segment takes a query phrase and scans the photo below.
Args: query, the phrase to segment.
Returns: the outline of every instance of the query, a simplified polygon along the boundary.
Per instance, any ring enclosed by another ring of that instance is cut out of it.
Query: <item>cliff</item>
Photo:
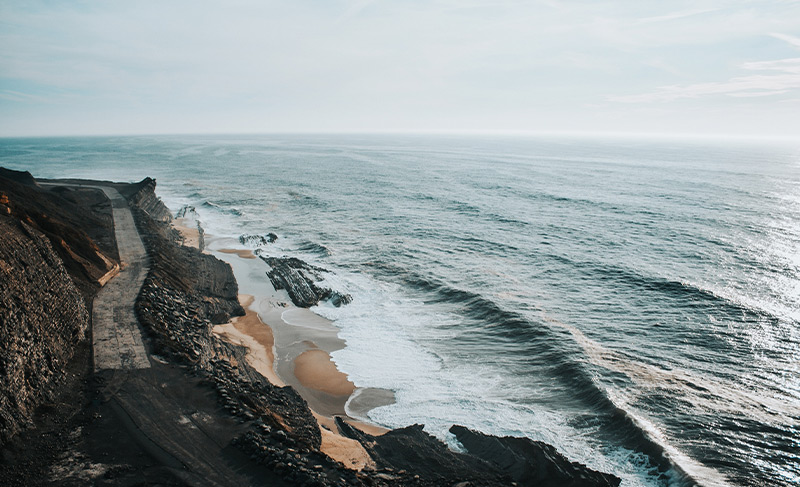
[[[106,280],[117,271],[118,254],[113,229],[113,220],[107,198],[102,192],[91,188],[76,188],[59,185],[41,185],[29,178],[31,174],[3,169],[0,173],[0,214],[22,222],[46,236],[63,265],[89,305],[91,298]]]
[[[439,440],[424,432],[420,424],[398,429],[379,436],[368,435],[337,418],[336,425],[342,435],[360,443],[375,463],[376,469],[357,472],[333,460],[320,451],[321,439],[319,428],[306,402],[290,387],[276,387],[265,380],[244,360],[244,350],[219,339],[211,331],[211,325],[244,313],[236,301],[237,287],[230,266],[196,250],[179,245],[180,238],[165,221],[152,218],[149,213],[158,206],[153,185],[142,185],[131,201],[138,226],[153,263],[136,304],[138,317],[150,334],[157,352],[173,360],[187,365],[216,389],[220,401],[228,411],[250,425],[245,433],[233,438],[232,443],[257,463],[266,466],[288,485],[421,486],[458,485],[462,486],[553,485],[612,487],[619,484],[619,479],[570,462],[550,446],[523,439],[500,438],[473,432],[468,453],[454,452]],[[346,306],[349,298],[315,286],[325,271],[295,258],[262,258],[272,269],[268,275],[277,288],[285,288],[298,306],[308,306],[327,299]],[[501,455],[487,454],[486,447],[496,443],[504,445]],[[150,211],[137,210],[135,201],[142,202]]]
[[[46,236],[25,223],[6,216],[0,216],[0,292],[0,405],[0,445],[4,444],[15,434],[31,422],[36,406],[53,399],[65,368],[80,342],[85,340],[91,317],[83,298]]]
[[[0,311],[0,441],[0,446],[6,443],[12,436],[31,424],[37,407],[54,399],[66,380],[64,372],[78,351],[86,354],[92,297],[105,281],[118,270],[116,245],[108,201],[102,193],[93,189],[73,189],[61,186],[40,185],[29,173],[0,168]]]
[[[154,193],[155,182],[147,179],[135,185],[140,188],[131,194],[129,199],[139,232],[151,258],[151,267],[144,289],[149,289],[153,287],[168,289],[183,296],[195,303],[202,315],[215,324],[226,322],[232,316],[244,315],[244,311],[238,302],[238,286],[229,265],[210,255],[203,253],[196,249],[180,245],[181,235],[169,223],[169,211]]]
[[[137,183],[129,184],[116,185],[121,194],[127,199],[132,207],[135,207],[142,211],[151,219],[157,222],[168,223],[172,220],[171,212],[155,194],[156,180],[148,177]]]

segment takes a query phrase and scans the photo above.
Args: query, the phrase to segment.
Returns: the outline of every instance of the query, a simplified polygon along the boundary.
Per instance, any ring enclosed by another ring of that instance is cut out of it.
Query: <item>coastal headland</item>
[[[0,169],[0,375],[0,482],[4,485],[82,485],[469,486],[531,485],[544,486],[615,486],[621,480],[570,461],[549,445],[524,438],[495,437],[454,425],[451,431],[465,448],[457,453],[416,425],[390,430],[366,421],[369,409],[393,402],[392,391],[359,388],[336,368],[330,354],[345,346],[333,324],[306,309],[321,300],[345,307],[352,298],[318,286],[317,269],[298,259],[264,257],[204,234],[187,208],[175,215],[157,198],[152,178],[134,184],[75,180],[37,180],[27,173]],[[233,268],[250,263],[267,264],[257,291],[251,282],[237,282]],[[269,235],[242,238],[273,238]]]

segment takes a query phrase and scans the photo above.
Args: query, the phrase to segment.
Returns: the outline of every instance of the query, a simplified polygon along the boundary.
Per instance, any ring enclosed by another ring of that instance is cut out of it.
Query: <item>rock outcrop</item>
[[[150,213],[137,206],[136,201],[143,202],[150,210],[163,205],[154,194],[148,195],[144,193],[153,192],[154,184],[135,193],[135,197],[130,200],[133,213],[141,236],[151,258],[151,269],[144,288],[154,286],[167,288],[183,295],[190,296],[193,303],[198,306],[203,316],[215,324],[227,322],[230,316],[244,315],[244,311],[238,302],[238,287],[229,265],[210,255],[203,253],[196,249],[179,245],[181,235],[164,220],[152,217]]]
[[[116,270],[118,258],[113,229],[113,220],[107,198],[100,191],[93,189],[76,189],[55,186],[48,189],[28,180],[29,173],[18,173],[13,180],[0,176],[0,214],[25,223],[46,236],[76,285],[81,290],[89,306],[91,297],[95,294],[108,274]],[[4,170],[3,174],[9,175],[15,171]]]
[[[175,217],[176,223],[180,222],[185,227],[190,229],[193,225],[197,230],[197,248],[202,252],[205,247],[205,233],[195,207],[190,205],[184,205],[176,212]],[[185,245],[185,236],[183,242]]]
[[[423,425],[413,425],[393,430],[380,436],[369,435],[351,426],[337,417],[336,425],[344,436],[357,440],[362,444],[376,464],[379,478],[392,485],[422,485],[426,486],[455,485],[506,486],[511,485],[512,479],[491,464],[475,456],[452,451],[442,442],[423,431]]]
[[[352,297],[348,294],[343,294],[328,288],[321,288],[316,283],[322,280],[321,274],[328,271],[312,266],[297,258],[260,256],[261,259],[269,265],[271,269],[267,274],[275,289],[287,291],[292,301],[296,306],[306,308],[317,305],[321,301],[329,301],[337,307],[351,303]]]
[[[273,243],[279,238],[275,233],[268,233],[261,235],[255,234],[251,234],[241,235],[239,238],[240,243],[244,245],[255,246],[255,247],[262,246]]]
[[[119,268],[110,204],[101,191],[41,185],[28,173],[0,168],[0,446],[31,423],[36,408],[56,397],[68,366],[78,350],[86,351],[92,299],[103,282]]]
[[[47,237],[27,224],[6,216],[0,216],[0,314],[0,418],[0,447],[30,422],[37,406],[53,398],[66,365],[72,357],[78,343],[85,339],[90,320],[83,296],[73,282]]]
[[[125,185],[118,185],[118,189],[123,196],[127,199],[131,205],[136,207],[143,211],[152,219],[158,222],[169,223],[172,219],[172,215],[168,208],[163,203],[155,194],[156,180],[148,177],[137,183]]]
[[[570,461],[549,444],[525,438],[504,436],[500,437],[489,435],[454,424],[450,430],[469,453],[486,461],[499,470],[507,474],[521,485],[527,485],[545,487],[617,487],[622,480],[615,476],[593,470],[579,463]]]
[[[4,178],[15,182],[23,185],[35,187],[40,187],[30,172],[26,171],[17,171],[4,168],[0,167],[0,178]]]

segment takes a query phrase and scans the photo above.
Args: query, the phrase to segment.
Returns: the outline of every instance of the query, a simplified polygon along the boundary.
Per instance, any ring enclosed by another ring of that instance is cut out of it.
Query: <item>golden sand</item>
[[[308,350],[299,355],[295,360],[295,376],[304,386],[336,396],[350,396],[355,390],[355,385],[349,381],[348,376],[337,369],[329,353],[322,350]]]
[[[234,254],[241,258],[246,259],[255,259],[256,255],[251,250],[247,249],[219,249],[218,252],[229,254]]]

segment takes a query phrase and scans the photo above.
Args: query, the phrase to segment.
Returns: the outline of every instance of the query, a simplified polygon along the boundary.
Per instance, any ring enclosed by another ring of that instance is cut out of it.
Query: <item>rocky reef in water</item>
[[[482,459],[508,475],[521,485],[533,485],[541,487],[577,487],[590,485],[614,487],[620,485],[620,479],[612,475],[592,470],[582,464],[570,461],[552,446],[546,443],[525,438],[504,436],[500,437],[489,435],[455,424],[449,429],[470,454]]]
[[[317,284],[322,280],[322,274],[328,272],[324,269],[313,266],[299,259],[291,257],[272,257],[258,256],[272,269],[266,274],[276,290],[286,290],[295,306],[306,308],[317,305],[321,301],[328,301],[338,307],[352,302],[352,296],[335,291],[329,288],[321,287]]]
[[[268,233],[263,235],[255,234],[251,234],[241,235],[239,238],[240,243],[244,245],[253,246],[257,247],[262,246],[273,243],[278,240],[278,236],[274,233]]]

